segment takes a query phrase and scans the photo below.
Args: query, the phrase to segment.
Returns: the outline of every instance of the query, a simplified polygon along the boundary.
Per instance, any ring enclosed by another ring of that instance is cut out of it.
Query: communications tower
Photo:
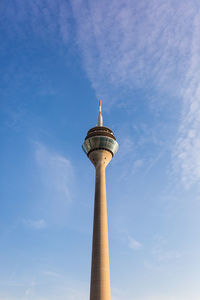
[[[94,209],[93,232],[92,257],[91,275],[90,296],[90,300],[110,300],[110,282],[109,259],[108,233],[107,216],[106,186],[105,168],[118,150],[118,144],[111,129],[103,126],[103,120],[101,112],[101,99],[99,102],[99,107],[98,126],[91,128],[88,132],[82,147],[84,151],[96,169],[95,192]]]

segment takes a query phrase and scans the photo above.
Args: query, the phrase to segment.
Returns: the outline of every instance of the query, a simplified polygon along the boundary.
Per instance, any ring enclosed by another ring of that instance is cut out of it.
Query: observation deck
[[[93,151],[98,150],[106,150],[108,151],[114,156],[118,149],[118,144],[111,129],[107,127],[101,126],[97,126],[95,127],[90,129],[88,132],[82,147],[87,156]]]

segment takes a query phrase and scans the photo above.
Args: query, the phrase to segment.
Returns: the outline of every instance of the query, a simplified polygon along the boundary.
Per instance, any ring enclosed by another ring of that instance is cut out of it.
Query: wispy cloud
[[[58,273],[53,271],[44,271],[43,273],[48,276],[55,277],[59,277],[62,276]]]
[[[123,244],[127,247],[133,250],[137,250],[139,249],[143,246],[142,243],[135,239],[127,230],[123,230],[121,227],[119,231],[118,229],[119,237],[120,239]]]
[[[16,34],[21,36],[32,33],[46,40],[49,37],[61,46],[73,41],[78,46],[85,71],[97,96],[103,97],[107,107],[117,102],[119,106],[134,100],[131,91],[139,87],[148,91],[152,88],[159,92],[165,91],[170,95],[176,95],[182,100],[181,104],[183,108],[179,131],[177,137],[177,142],[173,150],[173,164],[184,185],[188,188],[195,183],[200,182],[200,141],[200,118],[199,114],[200,108],[200,79],[200,51],[199,32],[200,9],[197,1],[170,1],[154,0],[149,3],[145,1],[108,1],[103,0],[99,2],[90,0],[86,2],[82,0],[69,2],[61,0],[55,1],[46,0],[30,2],[17,0],[6,3],[2,2],[2,11],[6,17],[5,22],[0,23],[11,35]],[[71,23],[72,13],[75,21],[75,28]],[[160,99],[152,105],[158,106]],[[14,122],[19,117],[14,115]],[[27,31],[23,29],[26,22]]]
[[[139,160],[135,160],[133,164],[132,173],[133,174],[134,174],[144,165],[144,161],[141,159],[137,159]]]
[[[120,151],[117,156],[118,161],[124,161],[122,162],[126,161],[127,157],[130,157],[130,154],[131,152],[133,156],[134,150],[134,144],[133,139],[129,136],[124,136],[120,139],[119,144],[120,142]]]
[[[89,0],[87,7],[84,1],[72,2],[72,6],[77,24],[78,42],[82,54],[83,62],[89,78],[98,96],[103,94],[104,98],[108,101],[114,101],[118,100],[125,101],[131,89],[152,82],[154,86],[164,89],[168,87],[177,85],[177,74],[181,75],[187,66],[188,49],[190,40],[189,36],[190,32],[191,18],[195,11],[194,5],[185,3],[180,4],[173,1],[152,1],[149,4],[144,1],[109,1],[109,3],[102,1],[98,3]]]
[[[157,263],[168,263],[172,261],[174,261],[181,258],[181,252],[177,250],[171,249],[168,248],[168,244],[166,239],[163,237],[156,237],[155,239],[155,243],[152,249],[152,254],[154,258]]]
[[[21,292],[22,291],[20,299],[24,300],[28,297],[33,295],[35,291],[35,288],[39,285],[34,281],[28,282],[28,280],[24,280],[26,281],[17,282],[13,281],[8,281],[0,282],[0,286],[4,287],[7,286],[10,288],[11,294],[9,293],[11,296],[13,289],[14,288],[20,288]],[[2,300],[15,300],[18,298],[17,295],[13,295],[13,297],[5,298],[0,298]],[[23,297],[22,295],[23,292]]]
[[[31,291],[31,289],[27,289],[25,292],[25,295],[28,296],[30,295]]]
[[[196,1],[167,1],[155,0],[150,3],[143,1],[107,1],[96,2],[89,0],[87,5],[81,0],[77,2],[71,1],[77,27],[77,40],[86,72],[98,97],[102,95],[108,106],[117,101],[119,105],[132,100],[130,91],[138,87],[146,88],[153,87],[158,91],[166,91],[170,95],[175,95],[182,99],[183,110],[181,122],[173,157],[173,163],[178,171],[184,185],[189,188],[194,182],[200,182],[200,99],[200,70],[200,44],[199,39],[200,23],[200,10]],[[158,105],[157,101],[154,105]]]
[[[70,206],[75,196],[76,191],[75,182],[74,170],[72,164],[70,160],[64,156],[56,152],[51,150],[46,146],[41,143],[33,143],[34,147],[34,152],[35,160],[38,170],[38,177],[40,186],[38,189],[39,193],[38,198],[39,203],[35,204],[40,206],[40,214],[42,211],[42,218],[44,218],[48,225],[64,225],[69,220],[68,216],[71,206]]]
[[[55,2],[48,0],[37,0],[28,2],[23,0],[22,1],[12,0],[14,1],[2,2],[0,14],[2,11],[5,17],[2,24],[2,28],[6,27],[6,30],[9,36],[25,37],[32,32],[36,37],[40,37],[45,40],[50,38],[55,41],[61,39],[65,44],[68,40],[69,36],[69,24],[70,8],[67,3],[67,1],[59,0]],[[26,29],[23,27],[26,22]]]
[[[128,236],[129,244],[129,248],[134,249],[132,250],[136,250],[140,248],[141,248],[142,244],[141,243],[130,236]]]
[[[24,220],[24,223],[27,227],[31,227],[29,228],[37,230],[44,229],[47,227],[47,224],[44,219],[34,220],[30,220],[30,219],[28,220]]]
[[[72,194],[70,189],[72,186],[74,172],[70,160],[61,155],[51,151],[41,143],[35,143],[35,157],[38,164],[42,181],[48,192],[56,201],[58,204],[59,200],[61,202],[69,203],[72,199]]]
[[[185,81],[184,86],[181,91],[184,102],[184,107],[182,115],[181,122],[179,130],[179,135],[174,152],[174,163],[176,170],[178,169],[181,173],[182,183],[188,188],[195,183],[200,183],[200,38],[199,40],[200,32],[200,11],[198,11],[193,21],[192,27],[193,31],[191,38],[191,53],[189,61],[189,67],[187,72]]]
[[[132,128],[128,130],[125,130],[129,132],[129,135],[123,136],[124,132],[120,135],[123,137],[119,140],[120,150],[115,160],[115,164],[120,165],[120,173],[118,176],[118,180],[126,179],[131,176],[135,176],[137,174],[141,174],[142,177],[146,176],[159,162],[161,158],[162,158],[166,151],[166,145],[164,148],[162,139],[158,142],[156,138],[156,134],[152,128],[148,129],[149,128],[143,128],[142,132],[138,133],[139,128]],[[153,144],[154,148],[154,152],[146,151],[146,149],[151,148]],[[158,136],[161,133],[157,133]]]

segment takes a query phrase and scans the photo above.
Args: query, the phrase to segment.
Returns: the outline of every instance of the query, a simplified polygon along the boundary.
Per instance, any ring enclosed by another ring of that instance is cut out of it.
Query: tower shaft
[[[95,192],[94,214],[93,227],[93,234],[92,257],[91,279],[90,294],[90,300],[110,300],[110,281],[109,258],[108,233],[107,214],[106,186],[105,173],[105,168],[112,158],[112,154],[108,151],[104,150],[98,150],[90,153],[89,157],[91,161],[94,165],[96,169]]]

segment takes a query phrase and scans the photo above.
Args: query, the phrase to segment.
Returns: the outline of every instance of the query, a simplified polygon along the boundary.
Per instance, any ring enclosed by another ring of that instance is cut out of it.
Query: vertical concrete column
[[[92,152],[89,157],[96,169],[95,194],[94,212],[93,231],[92,259],[91,277],[90,300],[110,300],[110,282],[109,259],[108,230],[107,217],[106,185],[105,174],[105,168],[112,158],[111,153],[105,150],[98,150]]]

